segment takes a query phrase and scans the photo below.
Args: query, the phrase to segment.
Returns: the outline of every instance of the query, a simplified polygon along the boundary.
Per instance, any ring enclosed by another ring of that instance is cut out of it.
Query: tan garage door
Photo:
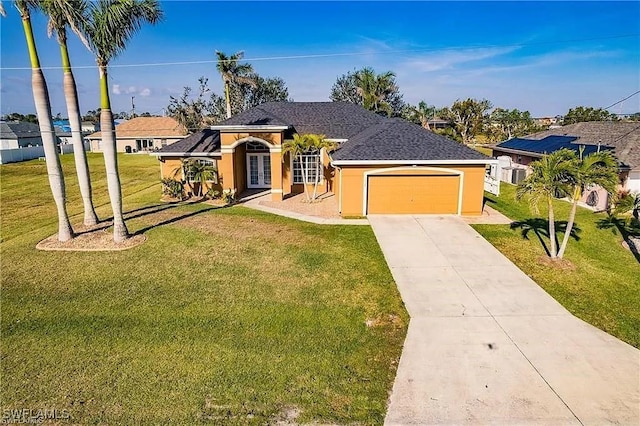
[[[368,214],[456,214],[458,210],[458,198],[460,177],[456,175],[382,175],[368,177]]]

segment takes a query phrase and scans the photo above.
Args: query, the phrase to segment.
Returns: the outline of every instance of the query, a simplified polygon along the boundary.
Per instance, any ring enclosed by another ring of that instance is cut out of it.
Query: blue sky
[[[255,70],[263,76],[279,76],[286,81],[291,96],[298,101],[328,101],[331,86],[340,74],[369,65],[379,72],[393,70],[406,102],[416,103],[422,100],[440,107],[449,105],[458,98],[487,98],[496,106],[529,110],[535,116],[562,114],[576,105],[605,107],[640,89],[640,2],[268,2],[167,1],[162,3],[166,15],[163,22],[154,27],[145,27],[131,42],[127,51],[112,63],[110,77],[113,111],[130,111],[131,96],[135,96],[136,111],[158,113],[168,104],[170,95],[180,95],[184,86],[196,87],[199,76],[208,77],[211,89],[221,94],[222,85],[213,63],[124,67],[120,65],[213,61],[215,50],[231,53],[242,49],[248,59],[317,55],[336,55],[307,58],[250,60]],[[34,111],[30,82],[30,71],[9,69],[29,66],[20,18],[15,9],[5,0],[8,16],[0,20],[1,48],[0,113]],[[82,111],[98,108],[99,103],[98,78],[94,60],[87,50],[72,36],[70,46],[73,66],[87,66],[75,70]],[[46,20],[41,16],[33,16],[34,29],[42,67],[60,67],[59,51],[56,42],[46,37]],[[60,69],[45,69],[53,111],[66,115],[61,85],[62,75]],[[617,113],[640,111],[640,96],[635,96],[610,110]]]

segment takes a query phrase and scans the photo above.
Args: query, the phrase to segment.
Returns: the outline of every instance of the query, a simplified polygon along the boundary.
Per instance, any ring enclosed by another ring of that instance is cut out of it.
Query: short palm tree
[[[210,164],[192,159],[188,159],[183,165],[183,169],[185,178],[189,177],[188,181],[198,183],[198,192],[197,196],[202,197],[204,193],[204,189],[208,182],[215,181],[217,178],[217,171],[216,167]]]
[[[529,165],[532,172],[527,178],[518,185],[515,198],[519,200],[528,195],[531,207],[536,214],[539,213],[539,204],[544,201],[547,205],[548,211],[548,221],[550,245],[549,255],[553,259],[557,259],[557,247],[555,233],[555,217],[553,207],[553,199],[559,197],[564,197],[571,193],[571,189],[570,179],[573,168],[573,162],[575,158],[575,152],[567,149],[562,149],[546,155],[539,160],[533,162]]]
[[[583,156],[584,149],[581,147],[579,156],[574,158],[571,164],[572,169],[570,179],[572,187],[571,195],[572,205],[569,216],[566,231],[557,256],[562,259],[566,249],[572,228],[574,224],[578,201],[581,199],[586,188],[592,185],[597,185],[603,188],[610,194],[615,194],[616,188],[619,180],[617,162],[614,156],[609,151],[602,151]]]
[[[317,188],[320,181],[320,176],[321,172],[320,165],[315,163],[311,164],[304,160],[304,156],[314,154],[322,155],[322,150],[330,151],[336,148],[336,144],[326,139],[325,135],[311,134],[294,134],[293,139],[286,141],[283,145],[283,154],[288,153],[296,160],[300,163],[303,183],[303,188],[307,202],[315,201],[317,194]],[[308,186],[312,182],[314,186],[313,195],[309,196]],[[309,181],[312,174],[311,167],[317,167],[313,174],[314,177],[313,182]]]
[[[51,114],[51,109],[47,85],[41,69],[32,29],[30,17],[32,8],[38,7],[36,1],[19,0],[14,3],[21,16],[32,69],[32,87],[41,136],[43,142],[49,182],[57,209],[58,217],[58,241],[67,241],[72,239],[74,235],[66,209],[66,195],[64,178],[59,158]]]
[[[103,150],[107,175],[108,190],[113,213],[114,233],[114,242],[121,242],[128,238],[128,232],[123,218],[121,186],[118,170],[116,148],[116,138],[110,102],[108,76],[107,72],[110,61],[124,51],[128,42],[133,36],[146,23],[155,24],[162,19],[163,14],[158,0],[99,0],[90,4],[88,12],[89,19],[85,28],[85,34],[98,65],[100,80],[101,106],[100,119]]]
[[[67,46],[67,27],[71,28],[86,45],[86,40],[83,35],[82,30],[86,24],[86,18],[87,2],[83,0],[43,0],[39,2],[40,9],[49,17],[48,30],[49,38],[55,32],[60,48],[63,71],[63,85],[74,150],[74,158],[79,185],[84,207],[84,224],[88,226],[94,225],[99,221],[93,205],[91,184],[87,159],[82,136],[81,125],[81,118],[76,85],[71,66]]]
[[[426,102],[422,101],[415,107],[411,107],[410,116],[411,114],[411,119],[420,122],[421,126],[426,129],[430,130],[429,120],[434,118],[436,111],[436,106],[429,106]]]
[[[231,86],[237,84],[246,84],[256,88],[257,82],[251,64],[238,64],[245,54],[241,51],[229,56],[222,52],[216,51],[217,59],[217,69],[221,76],[224,84],[227,118],[232,117],[231,98]]]
[[[380,74],[376,74],[372,68],[367,67],[355,73],[355,81],[357,93],[361,96],[364,108],[378,113],[383,112],[389,116],[393,114],[393,108],[386,99],[396,88],[394,80],[395,74],[391,71]]]

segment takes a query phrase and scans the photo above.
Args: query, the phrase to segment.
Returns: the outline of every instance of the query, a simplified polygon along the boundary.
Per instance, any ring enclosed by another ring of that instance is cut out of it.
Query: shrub
[[[162,187],[162,193],[173,198],[178,198],[182,199],[184,196],[184,187],[182,182],[169,178],[161,179]]]

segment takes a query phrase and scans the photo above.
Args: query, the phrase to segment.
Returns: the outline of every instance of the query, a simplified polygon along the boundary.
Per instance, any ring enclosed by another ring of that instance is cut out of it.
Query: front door
[[[271,188],[271,172],[270,153],[247,153],[247,187],[251,189],[256,188]]]

